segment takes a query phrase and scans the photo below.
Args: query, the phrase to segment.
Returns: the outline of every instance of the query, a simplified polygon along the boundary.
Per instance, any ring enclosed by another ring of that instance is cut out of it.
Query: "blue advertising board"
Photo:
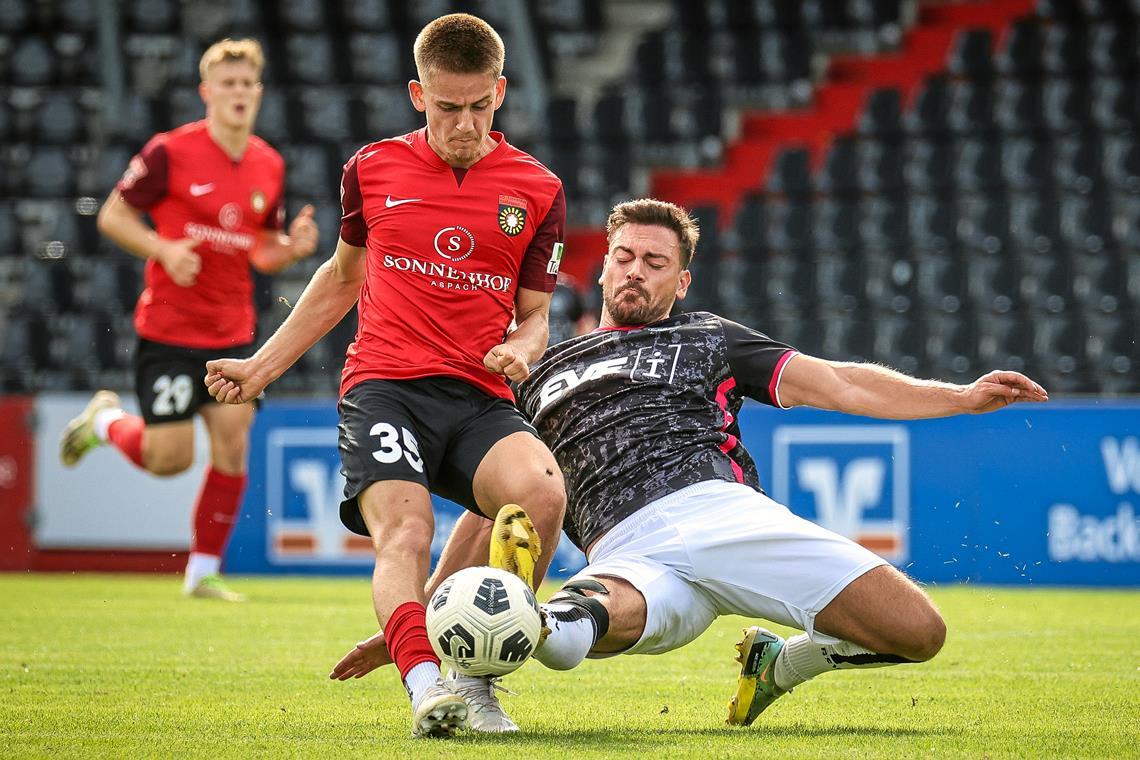
[[[744,442],[756,461],[766,491],[793,511],[863,543],[917,579],[929,582],[973,582],[997,584],[1140,585],[1140,402],[1053,402],[1043,405],[1018,405],[987,415],[916,421],[879,421],[807,409],[783,411],[749,403],[739,418]],[[341,488],[334,402],[268,402],[257,417],[251,443],[249,486],[240,521],[225,558],[230,572],[364,574],[373,567],[370,542],[345,530],[338,519]],[[436,498],[435,558],[462,508]],[[583,565],[583,556],[563,538],[551,569],[552,576],[568,576]]]
[[[337,445],[337,416],[334,400],[294,402],[267,401],[258,414],[251,432],[248,486],[240,517],[224,558],[227,571],[237,573],[371,574],[374,553],[369,538],[353,534],[343,527],[339,515],[344,485]],[[432,549],[433,561],[437,560],[454,524],[464,510],[453,502],[434,496],[435,532]],[[563,536],[550,569],[551,575],[568,577],[585,565],[585,557]]]

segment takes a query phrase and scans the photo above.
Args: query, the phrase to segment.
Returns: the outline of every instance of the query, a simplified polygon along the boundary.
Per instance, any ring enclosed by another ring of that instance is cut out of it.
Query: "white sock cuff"
[[[195,552],[191,552],[188,559],[185,574],[184,589],[189,590],[194,589],[202,579],[210,575],[217,575],[220,571],[221,558],[218,556]]]
[[[102,442],[108,442],[108,430],[111,424],[120,419],[126,415],[125,411],[119,408],[110,408],[97,411],[92,421],[93,429],[95,434]]]
[[[424,691],[435,683],[442,675],[438,664],[431,661],[425,661],[414,666],[403,679],[414,706],[418,704]]]
[[[547,603],[542,605],[550,632],[546,639],[534,652],[534,658],[547,667],[554,670],[569,670],[581,663],[594,645],[596,633],[594,621],[579,608],[572,605],[556,603]]]

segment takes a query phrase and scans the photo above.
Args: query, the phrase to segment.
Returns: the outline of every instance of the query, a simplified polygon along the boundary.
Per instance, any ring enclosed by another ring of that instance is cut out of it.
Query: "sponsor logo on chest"
[[[472,225],[457,223],[440,227],[431,233],[431,252],[427,259],[415,258],[388,253],[383,254],[382,264],[386,268],[413,275],[427,278],[431,287],[454,292],[472,292],[482,290],[510,294],[515,290],[515,272],[506,273],[473,271],[469,268],[475,263],[479,245]],[[385,199],[385,208],[390,209],[404,204],[422,202],[420,198],[395,199],[389,194]]]
[[[650,382],[673,383],[681,355],[682,344],[670,344],[662,346],[648,346],[640,348],[634,353],[603,360],[586,365],[580,372],[573,368],[560,371],[542,384],[539,395],[539,411],[558,400],[568,392],[587,382],[611,375],[621,375],[635,382]]]

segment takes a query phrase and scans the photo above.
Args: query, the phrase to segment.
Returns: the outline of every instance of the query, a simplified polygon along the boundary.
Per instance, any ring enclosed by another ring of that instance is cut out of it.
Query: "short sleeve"
[[[780,376],[789,359],[798,352],[790,346],[772,339],[766,335],[729,320],[721,319],[727,345],[728,360],[739,389],[747,396],[762,403],[784,408],[779,399],[779,382]]]
[[[522,287],[532,290],[550,293],[554,291],[563,251],[565,237],[566,205],[564,189],[560,186],[551,206],[540,223],[534,237],[526,250],[520,270],[519,282]]]
[[[262,225],[263,228],[271,231],[280,231],[284,228],[284,224],[286,212],[285,208],[284,197],[282,196],[277,201],[274,208],[265,216]]]
[[[159,135],[149,141],[138,154],[132,158],[126,170],[116,185],[116,189],[127,203],[136,209],[147,210],[153,207],[166,196],[169,170],[166,143]]]
[[[341,182],[341,199],[342,211],[340,237],[347,244],[358,247],[365,247],[367,240],[367,226],[364,219],[363,210],[362,194],[360,188],[357,167],[358,154],[352,157],[345,165]]]

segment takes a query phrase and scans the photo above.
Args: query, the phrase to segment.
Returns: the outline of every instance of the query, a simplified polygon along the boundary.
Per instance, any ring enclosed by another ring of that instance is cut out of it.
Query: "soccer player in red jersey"
[[[189,596],[240,601],[243,597],[227,589],[220,576],[220,558],[237,519],[246,480],[246,454],[254,407],[216,404],[198,382],[205,360],[223,353],[251,354],[255,323],[250,266],[272,274],[313,253],[319,240],[311,206],[304,207],[283,235],[284,165],[279,153],[251,133],[261,100],[263,52],[257,40],[226,40],[213,44],[201,58],[199,92],[206,106],[206,119],[154,136],[134,158],[99,213],[99,231],[130,253],[145,260],[145,288],[136,305],[135,326],[140,339],[134,362],[141,417],[123,412],[117,394],[102,389],[65,430],[61,444],[61,461],[70,467],[95,447],[109,442],[137,466],[162,477],[181,473],[193,463],[194,414],[202,415],[210,439],[210,463],[195,506],[191,550],[183,590]],[[154,223],[153,229],[141,218],[145,211]]]
[[[419,80],[408,83],[411,102],[426,118],[427,128],[364,146],[346,163],[342,183],[343,225],[335,254],[319,268],[286,321],[251,358],[207,362],[206,384],[216,399],[238,404],[255,398],[358,303],[359,327],[342,375],[339,444],[347,483],[340,516],[350,530],[372,537],[376,554],[372,600],[390,652],[411,697],[415,735],[449,735],[468,720],[476,731],[518,730],[500,708],[489,679],[441,679],[439,664],[426,635],[424,605],[434,531],[430,491],[466,506],[427,590],[461,566],[486,564],[492,517],[506,504],[523,504],[545,546],[556,546],[565,507],[565,489],[556,461],[515,407],[507,380],[521,381],[547,345],[549,303],[562,253],[565,205],[560,179],[490,128],[505,93],[503,41],[490,25],[468,14],[451,14],[429,23],[417,37],[414,50]],[[538,561],[532,583],[542,579],[551,551]]]

